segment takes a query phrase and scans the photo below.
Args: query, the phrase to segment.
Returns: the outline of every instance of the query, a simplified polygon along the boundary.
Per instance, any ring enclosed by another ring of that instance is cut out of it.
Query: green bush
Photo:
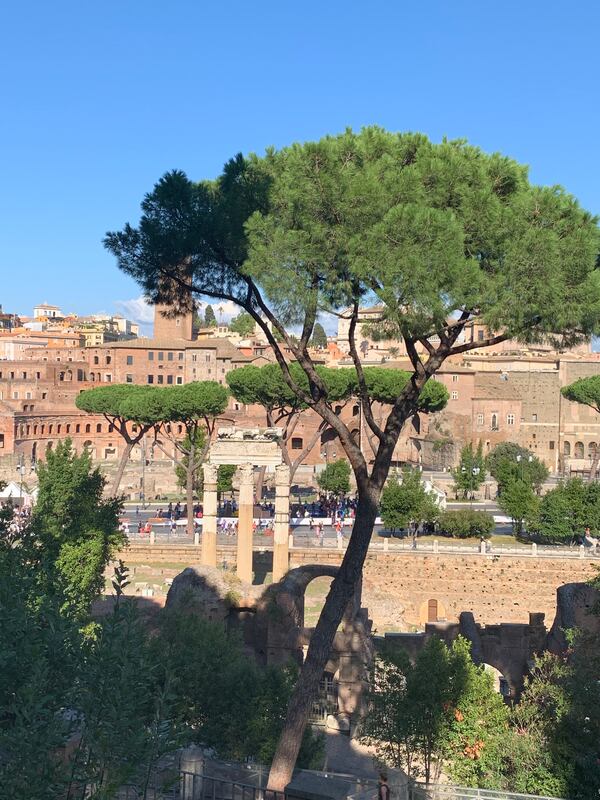
[[[470,509],[463,509],[459,510],[451,510],[443,512],[439,520],[439,528],[441,532],[453,538],[468,538],[483,537],[487,539],[491,537],[495,525],[493,517],[485,511],[474,510]]]

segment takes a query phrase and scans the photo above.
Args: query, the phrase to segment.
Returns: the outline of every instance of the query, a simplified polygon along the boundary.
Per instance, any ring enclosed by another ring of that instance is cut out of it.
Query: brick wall
[[[373,552],[368,555],[364,568],[362,601],[378,632],[394,630],[400,631],[423,626],[426,621],[429,600],[437,600],[438,618],[456,622],[461,611],[472,611],[478,623],[491,624],[507,622],[528,623],[530,611],[544,613],[547,627],[551,627],[556,611],[556,590],[562,584],[588,580],[595,574],[594,565],[586,560],[520,556],[512,556],[391,553]],[[134,545],[121,556],[128,563],[182,562],[191,565],[200,563],[200,548],[189,546]],[[338,565],[342,556],[337,550],[295,549],[291,550],[290,567],[314,563]],[[271,553],[255,551],[254,556],[255,575],[265,575]],[[226,562],[231,569],[235,563],[235,547],[218,547],[218,563]]]

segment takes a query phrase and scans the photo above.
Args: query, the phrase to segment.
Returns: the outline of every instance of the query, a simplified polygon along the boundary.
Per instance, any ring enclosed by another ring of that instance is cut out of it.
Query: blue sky
[[[534,182],[564,184],[591,212],[600,213],[600,159],[597,141],[600,124],[598,37],[600,4],[587,0],[580,2],[465,2],[341,1],[268,2],[98,1],[81,2],[6,0],[0,10],[0,302],[5,309],[29,314],[34,304],[45,300],[81,314],[119,309],[143,316],[136,284],[120,273],[100,243],[105,232],[137,220],[141,197],[167,169],[182,168],[194,179],[216,176],[225,160],[237,152],[258,151],[370,123],[394,130],[419,130],[438,141],[443,135],[465,138],[487,150],[499,150],[528,165]]]

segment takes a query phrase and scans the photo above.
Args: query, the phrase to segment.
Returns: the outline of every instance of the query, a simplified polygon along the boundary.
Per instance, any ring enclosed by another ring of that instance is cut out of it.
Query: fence
[[[170,776],[160,773],[147,788],[136,785],[130,785],[122,787],[115,800],[285,800],[285,794],[252,785],[189,772],[182,772]]]
[[[499,791],[440,784],[426,784],[414,783],[408,787],[408,800],[472,800],[476,799],[483,800],[559,800],[551,797],[523,794],[504,791]]]

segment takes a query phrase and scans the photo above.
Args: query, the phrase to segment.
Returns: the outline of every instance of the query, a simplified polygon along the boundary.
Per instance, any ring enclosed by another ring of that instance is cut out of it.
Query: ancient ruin
[[[273,582],[280,580],[289,569],[289,504],[290,474],[289,467],[283,461],[279,443],[283,435],[282,428],[263,428],[240,429],[231,427],[219,429],[215,443],[211,445],[208,463],[204,465],[204,502],[202,544],[202,565],[214,568],[217,563],[217,466],[222,465],[236,465],[239,484],[239,501],[236,567],[238,577],[246,583],[252,583],[252,560],[254,493],[254,466],[273,468],[275,473],[275,506],[273,556]]]

